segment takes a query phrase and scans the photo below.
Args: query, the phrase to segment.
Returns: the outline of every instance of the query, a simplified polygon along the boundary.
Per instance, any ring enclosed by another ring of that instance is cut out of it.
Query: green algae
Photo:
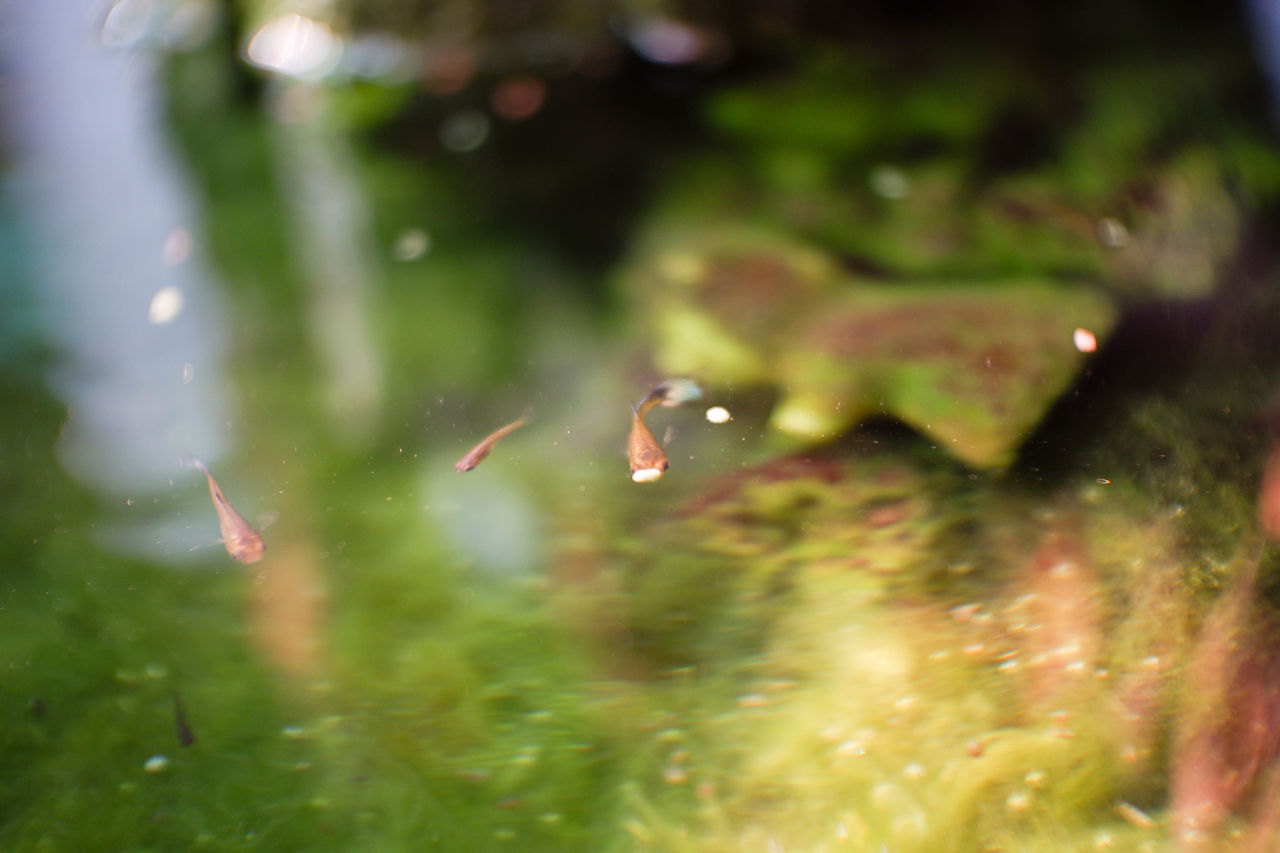
[[[1080,324],[1106,342],[1114,310],[1099,294],[1204,294],[1233,253],[1244,218],[1224,180],[1240,180],[1254,202],[1275,192],[1265,135],[1239,134],[1221,171],[1209,145],[1144,164],[1176,129],[1180,86],[1198,73],[1137,75],[1086,114],[1058,158],[988,175],[967,153],[996,120],[1008,73],[972,68],[935,86],[933,73],[899,79],[864,98],[855,95],[883,72],[825,57],[808,79],[713,98],[707,121],[739,144],[738,160],[694,154],[644,227],[650,257],[622,272],[653,329],[657,370],[711,377],[735,412],[733,440],[694,435],[654,490],[629,490],[618,445],[632,388],[602,374],[633,369],[571,329],[546,288],[569,271],[519,234],[498,240],[456,210],[473,185],[449,170],[386,160],[362,166],[383,247],[404,227],[428,225],[436,245],[421,262],[388,264],[377,317],[393,389],[382,422],[355,448],[337,439],[313,385],[297,270],[280,255],[282,208],[236,189],[273,183],[266,142],[253,120],[230,123],[231,135],[187,133],[210,199],[224,212],[211,223],[214,255],[244,306],[235,344],[250,444],[234,476],[280,494],[283,521],[266,533],[275,555],[307,553],[318,569],[317,662],[288,672],[263,648],[252,619],[261,579],[209,552],[204,571],[170,571],[110,554],[78,527],[102,508],[56,472],[50,445],[62,413],[30,387],[5,390],[32,422],[6,421],[2,456],[7,574],[0,596],[6,666],[0,843],[8,849],[241,849],[806,850],[1170,850],[1170,728],[1197,688],[1181,676],[1205,608],[1232,579],[1241,538],[1251,532],[1270,368],[1223,345],[1275,311],[1266,300],[1227,316],[1190,377],[1173,368],[1150,384],[1111,375],[1119,400],[1077,386],[1076,420],[1040,419],[1084,364],[1068,333]],[[571,382],[589,388],[490,465],[533,485],[510,488],[553,532],[505,577],[443,534],[450,521],[423,484],[489,415],[562,396]],[[754,436],[791,413],[822,452],[781,456]],[[969,300],[992,316],[943,334],[930,305],[954,315]],[[886,164],[908,178],[905,198],[878,196],[869,177]],[[198,741],[183,749],[174,734],[173,694],[181,696]],[[1080,565],[1079,586],[1036,587],[1060,560]],[[1098,217],[1123,221],[1127,247],[1098,245]],[[921,430],[915,437],[854,423],[889,413]],[[985,359],[1019,361],[993,394]],[[1023,454],[1002,478],[967,471],[953,461],[1004,466]],[[1036,610],[1025,597],[1049,588],[1066,606]],[[1168,204],[1125,201],[1148,183]],[[1079,638],[1067,656],[1043,624]],[[1124,109],[1158,88],[1150,116]],[[901,159],[900,148],[922,140],[939,146]],[[891,318],[907,308],[924,332]]]

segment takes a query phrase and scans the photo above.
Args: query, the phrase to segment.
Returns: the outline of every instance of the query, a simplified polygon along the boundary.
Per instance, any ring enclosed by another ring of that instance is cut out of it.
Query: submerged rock
[[[661,250],[631,272],[632,287],[648,306],[655,331],[655,360],[663,373],[693,375],[725,390],[767,385],[782,394],[769,422],[778,431],[810,443],[833,439],[872,415],[892,415],[925,434],[964,462],[981,468],[1009,463],[1021,441],[1075,377],[1085,357],[1072,342],[1075,329],[1085,328],[1102,341],[1116,321],[1111,301],[1095,291],[1038,280],[945,283],[874,281],[843,274],[834,260],[813,249],[775,238],[728,233]]]

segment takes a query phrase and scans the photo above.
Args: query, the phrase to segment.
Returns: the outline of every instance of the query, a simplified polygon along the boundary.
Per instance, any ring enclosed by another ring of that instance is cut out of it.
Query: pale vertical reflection
[[[61,460],[70,473],[109,497],[136,499],[168,488],[179,455],[195,450],[215,460],[228,438],[224,424],[236,422],[220,374],[225,319],[189,234],[199,233],[197,212],[164,138],[155,63],[150,55],[104,44],[96,31],[102,24],[103,4],[94,0],[10,3],[3,35],[4,64],[12,79],[1,105],[10,108],[5,122],[15,153],[9,184],[32,254],[31,290],[38,302],[39,330],[56,352],[49,384],[68,406],[69,418],[58,445]],[[188,245],[174,247],[175,234],[186,234]]]
[[[374,275],[368,248],[372,245],[368,211],[354,176],[354,158],[344,138],[322,119],[324,93],[321,89],[281,80],[272,91],[270,108],[277,121],[276,144],[278,168],[294,228],[296,246],[309,289],[308,310],[312,337],[324,363],[326,396],[336,418],[334,422],[346,439],[356,440],[374,426],[383,391],[381,359],[372,342],[369,308]]]
[[[271,554],[271,558],[253,569],[253,591],[249,603],[249,625],[262,656],[284,674],[299,678],[312,676],[325,669],[324,626],[328,590],[319,569],[319,557],[310,537],[295,537],[286,541]]]

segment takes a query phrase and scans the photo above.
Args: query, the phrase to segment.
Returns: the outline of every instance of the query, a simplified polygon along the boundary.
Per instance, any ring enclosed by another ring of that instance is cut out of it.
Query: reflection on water
[[[166,143],[154,60],[147,55],[87,43],[98,4],[84,1],[72,7],[25,3],[12,11],[15,37],[7,40],[7,56],[16,81],[10,117],[17,160],[8,177],[21,209],[33,265],[31,291],[39,296],[39,322],[56,355],[49,369],[50,383],[69,408],[59,444],[61,461],[78,478],[112,500],[141,501],[168,487],[181,454],[195,451],[215,460],[235,441],[237,416],[222,373],[227,324],[202,253],[191,241],[203,218]],[[134,532],[128,547],[145,551],[155,532]]]
[[[39,353],[6,343],[0,384],[13,406],[0,417],[0,698],[0,847],[7,850],[141,849],[1135,851],[1274,850],[1280,785],[1275,409],[1280,373],[1274,228],[1280,161],[1237,19],[1218,11],[1188,25],[1148,11],[1140,44],[1118,10],[1081,24],[1073,11],[923,32],[872,3],[852,22],[832,7],[745,7],[731,15],[505,4],[371,4],[328,16],[317,7],[219,21],[207,3],[121,1],[77,10],[16,6],[5,44],[14,159],[3,164],[26,258],[0,260],[38,314]],[[226,506],[180,457],[208,460]]]
[[[324,91],[301,85],[282,84],[271,93],[270,113],[277,119],[277,165],[294,224],[295,251],[304,270],[308,287],[307,305],[312,341],[324,364],[326,393],[336,430],[350,440],[362,439],[374,425],[383,401],[381,361],[373,342],[368,309],[375,275],[369,254],[371,241],[367,213],[354,178],[355,162],[345,144],[324,121]]]

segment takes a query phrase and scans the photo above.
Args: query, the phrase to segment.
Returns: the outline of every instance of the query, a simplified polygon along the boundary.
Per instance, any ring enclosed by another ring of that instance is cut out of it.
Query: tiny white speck
[[[1097,343],[1096,336],[1089,330],[1082,328],[1077,328],[1073,333],[1073,343],[1077,350],[1083,353],[1091,353],[1096,351],[1097,347]]]
[[[722,424],[727,422],[732,419],[730,412],[725,408],[721,406],[715,406],[707,409],[706,414],[706,418],[709,422],[717,424]]]
[[[148,319],[150,323],[157,325],[167,324],[177,317],[183,306],[183,294],[177,287],[169,286],[156,292],[152,298],[148,310]]]
[[[168,769],[170,761],[165,755],[155,755],[148,759],[144,765],[144,770],[149,773],[162,773]]]

